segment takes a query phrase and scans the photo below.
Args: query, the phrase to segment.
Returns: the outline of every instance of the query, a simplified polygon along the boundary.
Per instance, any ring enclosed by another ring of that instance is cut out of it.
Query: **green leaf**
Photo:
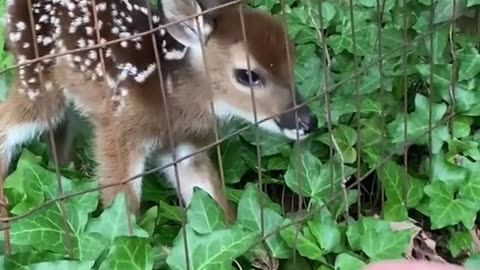
[[[103,236],[98,233],[86,233],[88,234],[83,234],[78,237],[77,243],[73,250],[74,257],[82,261],[89,260],[97,260],[98,258],[107,246],[106,240]]]
[[[361,220],[361,224],[359,242],[361,249],[373,260],[379,260],[396,259],[401,258],[403,254],[407,251],[413,233],[409,231],[404,231],[394,232],[390,229],[389,224],[382,221],[369,218],[366,218]]]
[[[24,252],[14,253],[10,255],[5,255],[3,264],[0,258],[0,265],[3,265],[4,269],[13,270],[24,270],[26,266],[37,263],[44,262],[50,262],[57,261],[63,259],[63,256],[59,254],[47,252],[39,252],[30,251]]]
[[[182,219],[183,213],[183,209],[182,207],[174,206],[168,204],[164,202],[160,201],[159,204],[159,215],[169,220],[174,221],[180,224],[183,222],[183,217]]]
[[[325,84],[325,72],[323,68],[319,57],[311,57],[302,65],[296,66],[295,70],[295,74],[297,79],[299,83],[299,90],[303,97],[308,98],[312,97],[321,93]]]
[[[205,191],[196,187],[190,204],[190,208],[187,212],[187,219],[189,223],[193,230],[200,234],[207,234],[212,232],[216,230],[225,229],[225,214],[216,201]]]
[[[469,136],[471,131],[470,125],[472,124],[473,120],[471,117],[466,117],[458,116],[453,119],[452,124],[452,133],[453,137],[458,138],[463,138]]]
[[[458,52],[460,60],[459,70],[458,77],[459,80],[468,80],[474,78],[480,71],[480,56],[476,48],[472,47],[464,48]]]
[[[470,7],[476,5],[480,5],[480,0],[467,0],[467,7]]]
[[[68,254],[68,248],[78,249],[81,239],[81,235],[87,223],[89,214],[95,210],[98,202],[98,193],[94,192],[90,192],[77,196],[73,197],[63,202],[66,212],[62,210],[61,202],[56,202],[48,205],[28,216],[18,221],[11,224],[10,241],[14,247],[31,246],[39,251],[49,250],[62,254]],[[42,199],[53,199],[58,196],[57,191],[58,189],[56,175],[40,166],[29,161],[29,159],[21,159],[17,167],[17,172],[22,172],[31,177],[25,180],[25,185],[17,183],[23,182],[24,178],[11,178],[7,188],[15,189],[20,192],[24,188],[31,187]],[[65,178],[61,179],[65,194],[75,191],[80,191],[92,188],[94,183],[78,181],[72,181]],[[0,241],[3,240],[3,234],[0,234]],[[34,194],[25,191],[24,194]],[[72,243],[71,247],[68,243]]]
[[[263,227],[265,235],[271,235],[266,240],[267,245],[272,255],[277,258],[287,258],[291,255],[291,251],[286,243],[285,243],[277,232],[283,221],[283,217],[270,208],[264,207],[261,206],[258,200],[259,192],[254,185],[248,185],[238,205],[238,222],[243,226],[253,232],[260,233],[262,229],[262,218],[261,216],[263,208]]]
[[[320,246],[324,252],[326,254],[331,252],[340,245],[341,238],[341,234],[340,230],[336,224],[323,224],[316,222],[308,222],[308,227],[311,232],[315,237]]]
[[[454,190],[441,181],[435,181],[430,185],[425,187],[425,192],[430,198],[429,210],[432,229],[440,229],[450,225],[455,225],[461,222],[464,224],[467,229],[472,229],[473,227],[476,214],[480,207],[469,200],[454,198]]]
[[[406,171],[406,169],[398,165],[392,161],[388,161],[376,171],[385,189],[387,199],[387,203],[396,205],[396,210],[401,210],[397,208],[401,207],[406,214],[406,208],[410,208],[414,207],[420,202],[423,197],[423,191],[424,185],[421,181],[410,176]],[[408,216],[404,216],[401,220],[405,220]],[[393,221],[401,221],[397,219]]]
[[[323,252],[319,246],[315,238],[307,227],[304,228],[303,231],[299,230],[295,225],[292,225],[292,220],[288,219],[285,219],[282,225],[282,230],[280,232],[281,237],[285,240],[289,247],[294,248],[303,256],[312,260],[320,261],[324,261]]]
[[[447,27],[440,29],[432,33],[433,37],[433,48],[434,49],[430,48],[431,43],[430,40],[430,35],[425,38],[425,45],[427,48],[429,55],[432,59],[434,64],[441,64],[445,63],[445,58],[444,56],[448,41],[449,33],[450,28],[449,30]]]
[[[238,162],[242,160],[242,145],[239,136],[234,136],[221,144],[221,149],[222,163],[225,182],[231,184],[238,183],[243,175],[247,172],[249,168],[246,162]]]
[[[480,267],[480,255],[478,254],[476,254],[467,259],[464,266],[465,266],[466,270],[472,270],[479,269]]]
[[[480,198],[478,195],[480,191],[480,162],[471,162],[465,159],[464,167],[468,169],[468,173],[467,182],[463,185],[460,186],[459,193],[459,197],[465,200],[471,201],[476,205],[480,205]]]
[[[255,146],[260,146],[261,150],[262,156],[268,156],[282,153],[282,152],[290,150],[290,144],[291,140],[287,139],[285,136],[268,132],[259,129],[258,143],[257,145],[256,128],[251,128],[246,131],[241,133],[241,136],[251,144]],[[257,120],[261,120],[260,118]]]
[[[471,253],[469,252],[473,251],[474,244],[471,232],[466,231],[462,231],[464,232],[455,232],[453,233],[448,241],[448,246],[449,250],[453,257],[458,257],[462,252],[466,252]]]
[[[211,233],[202,235],[197,233],[187,224],[182,230],[186,230],[188,247],[189,252],[188,256],[190,264],[190,269],[195,270],[202,270],[213,269],[218,270],[231,269],[231,265],[233,260],[245,253],[254,243],[257,240],[258,234],[244,231],[240,225],[236,224],[227,229],[218,230]],[[175,241],[170,254],[167,259],[167,263],[172,270],[182,270],[186,269],[185,247],[183,235],[184,233],[181,231]]]
[[[335,260],[335,269],[338,270],[355,270],[362,269],[365,265],[365,263],[361,260],[351,255],[346,253],[342,253],[337,256]]]
[[[147,232],[151,236],[153,235],[155,228],[157,219],[158,211],[158,206],[153,206],[144,213],[138,223],[141,228]]]
[[[99,217],[90,221],[86,229],[86,233],[100,233],[110,244],[117,236],[130,236],[129,226],[133,229],[132,236],[148,238],[148,233],[139,227],[136,223],[134,215],[129,212],[126,203],[126,193],[119,193],[111,205],[107,208],[104,211]]]
[[[440,129],[435,127],[445,114],[447,110],[447,106],[443,103],[437,104],[431,104],[427,98],[417,93],[415,100],[415,111],[407,116],[401,114],[393,121],[387,125],[388,135],[392,138],[392,142],[396,144],[402,144],[410,140],[420,143],[428,143],[428,131],[432,129],[433,134],[441,132],[443,131]],[[440,149],[444,142],[448,139],[443,136],[432,136],[433,143],[432,147],[436,149]],[[430,105],[432,108],[432,120],[430,124],[429,111]],[[407,135],[405,139],[405,131]],[[405,116],[406,118],[406,126],[405,123]]]
[[[114,239],[108,255],[99,268],[99,270],[112,270],[131,269],[146,270],[153,269],[153,262],[152,249],[145,238],[135,237],[119,236]]]
[[[336,151],[341,151],[341,153],[344,158],[349,156],[349,152],[353,150],[355,153],[355,159],[347,159],[345,163],[353,163],[356,158],[356,152],[354,148],[351,148],[357,143],[357,134],[356,130],[348,126],[343,125],[339,125],[339,126],[332,130],[331,134],[329,133],[322,134],[319,138],[320,141],[331,147]]]
[[[464,184],[467,177],[467,173],[468,173],[467,169],[461,166],[455,164],[445,158],[444,154],[440,152],[440,153],[432,156],[432,172],[431,170],[432,179],[436,179],[441,181],[452,187],[456,187],[460,186]]]
[[[387,233],[391,231],[388,222],[384,220],[379,220],[371,218],[363,218],[358,221],[350,224],[349,225],[346,233],[347,239],[349,244],[352,249],[357,251],[361,250],[361,236],[365,234],[366,231],[374,231],[380,234],[383,233]]]
[[[435,9],[434,23],[439,23],[455,19],[462,15],[463,11],[465,8],[467,4],[467,0],[459,0],[455,1],[438,1],[436,6]]]
[[[78,262],[80,261],[62,260],[58,260],[60,261],[49,262],[45,262],[37,263],[29,265],[28,269],[31,270],[63,270],[67,269],[84,270],[91,270],[94,264],[94,261],[86,261]]]
[[[342,181],[354,173],[355,169],[344,165],[334,161],[330,161],[326,164],[322,164],[320,160],[310,152],[305,150],[306,151],[295,151],[294,155],[292,155],[289,167],[285,175],[285,180],[288,187],[298,194],[310,197],[315,197],[321,199],[329,199],[332,195],[342,191]]]

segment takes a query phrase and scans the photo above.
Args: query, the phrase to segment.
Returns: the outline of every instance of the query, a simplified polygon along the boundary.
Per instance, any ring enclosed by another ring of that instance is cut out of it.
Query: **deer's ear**
[[[202,16],[198,16],[196,19],[194,18],[186,20],[168,27],[167,30],[173,38],[174,38],[185,46],[190,47],[200,46],[201,41],[205,42],[213,29],[213,25]],[[190,0],[162,0],[162,5],[163,13],[167,23],[173,22],[198,13],[202,11],[201,7],[196,1]]]

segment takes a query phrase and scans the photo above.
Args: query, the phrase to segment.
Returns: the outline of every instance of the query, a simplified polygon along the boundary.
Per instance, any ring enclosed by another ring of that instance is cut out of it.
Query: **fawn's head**
[[[294,97],[297,104],[302,103],[302,99],[294,85],[293,67],[295,60],[293,43],[288,37],[286,30],[277,20],[270,16],[244,7],[240,10],[237,5],[217,9],[212,12],[208,12],[197,20],[198,25],[194,19],[184,21],[167,28],[168,32],[178,41],[190,49],[190,62],[200,70],[208,72],[211,82],[215,113],[220,118],[238,117],[253,123],[257,114],[257,121],[262,121],[260,127],[272,132],[281,133],[292,139],[297,139],[297,126],[299,137],[303,138],[312,132],[317,128],[317,120],[306,105],[294,110]],[[228,2],[224,0],[162,0],[162,7],[165,18],[169,21],[175,21],[186,16],[191,16],[203,10]],[[265,121],[261,120],[265,118],[271,118]],[[254,103],[252,98],[253,89]]]

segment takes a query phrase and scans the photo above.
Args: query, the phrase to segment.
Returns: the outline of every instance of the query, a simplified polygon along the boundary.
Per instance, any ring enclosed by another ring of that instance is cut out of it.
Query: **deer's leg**
[[[177,190],[180,188],[180,193],[185,204],[189,205],[192,199],[194,187],[198,187],[209,193],[223,209],[229,222],[232,221],[236,218],[234,212],[229,204],[225,194],[223,193],[222,184],[218,176],[218,174],[207,154],[208,153],[202,152],[186,159],[179,161],[177,164],[180,187],[177,186],[177,180],[174,165],[170,166],[164,169],[163,172],[168,180]],[[197,148],[190,144],[181,144],[176,149],[176,160],[180,159],[196,152]],[[173,162],[173,156],[170,154],[161,154],[158,159],[160,164],[164,166]]]
[[[121,132],[117,132],[110,128],[97,126],[96,131],[96,159],[98,163],[98,176],[101,186],[110,186],[101,190],[102,203],[104,207],[108,207],[114,200],[117,195],[122,192],[126,192],[130,210],[137,215],[140,207],[141,193],[142,177],[126,182],[129,179],[144,172],[145,161],[147,154],[146,147],[131,140],[126,140],[126,135]]]
[[[14,87],[5,101],[0,104],[0,180],[7,174],[10,163],[18,146],[28,142],[49,129],[54,127],[62,120],[66,106],[66,102],[62,91],[57,88],[42,93],[32,100],[28,96],[17,91]]]

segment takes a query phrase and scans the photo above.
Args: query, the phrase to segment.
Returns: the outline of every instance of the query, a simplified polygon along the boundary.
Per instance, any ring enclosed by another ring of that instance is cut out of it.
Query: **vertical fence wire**
[[[167,126],[168,146],[173,160],[173,164],[176,186],[176,191],[180,206],[183,208],[184,206],[182,198],[182,188],[179,173],[177,156],[172,131],[172,126],[170,114],[169,105],[167,101],[167,90],[165,87],[160,58],[157,41],[154,33],[152,33],[151,38],[154,51],[155,60],[157,68],[157,73],[159,77],[160,87]],[[188,270],[191,268],[190,256],[188,256],[189,252],[188,239],[187,234],[187,230],[182,230],[182,234],[183,238],[185,254],[185,261],[187,269]],[[147,5],[148,6],[149,30],[153,30],[152,19],[152,11],[151,4],[149,1]],[[187,222],[187,218],[186,211],[182,211],[182,223],[184,226]],[[198,20],[195,18],[196,22]]]
[[[451,69],[450,80],[451,78],[449,93],[450,102],[449,103],[449,115],[454,115],[456,111],[456,96],[457,64],[457,59],[455,45],[456,47],[456,27],[457,7],[456,9],[457,4],[457,0],[452,0],[453,7],[452,12],[452,20],[449,27],[448,32],[448,36],[449,48],[452,64]],[[449,119],[448,124],[450,134],[454,134],[454,130],[453,123],[454,119]]]
[[[429,98],[428,129],[428,144],[431,148],[433,140],[432,130],[433,126],[433,112],[434,92],[438,89],[435,89],[434,82],[434,62],[433,58],[435,54],[434,39],[435,33],[431,31],[428,40],[430,49],[429,62],[430,71],[429,76],[429,90],[428,92]],[[433,153],[429,148],[428,155],[428,165],[427,163],[428,168],[429,182],[433,181]],[[433,29],[435,12],[435,1],[431,0],[430,3],[429,29]]]
[[[403,118],[404,131],[403,135],[404,137],[404,141],[408,143],[408,103],[409,99],[408,82],[408,58],[409,46],[403,46],[401,54],[402,61],[403,75],[403,110],[404,120]],[[403,7],[402,11],[403,16],[402,20],[403,28],[403,43],[408,45],[408,29],[407,22],[408,14],[409,10],[407,0],[403,0]],[[404,174],[408,175],[409,162],[408,161],[409,147],[407,143],[403,149]],[[408,191],[410,187],[410,181],[409,177],[406,181],[402,182],[403,190],[403,194],[405,205],[408,205]]]
[[[383,63],[384,59],[383,50],[383,33],[382,29],[384,9],[385,5],[385,0],[376,0],[377,14],[377,37],[378,59],[379,59],[378,64],[379,73],[380,101],[383,101],[385,96],[384,89]],[[381,128],[380,132],[381,136],[380,143],[380,156],[383,160],[385,156],[385,124],[384,109],[383,102],[381,102]],[[381,208],[382,218],[384,215],[384,208],[385,194],[382,181],[383,180],[379,179],[380,184],[379,184],[381,192]],[[383,169],[384,167],[382,163],[378,168],[382,175],[384,174]]]
[[[249,85],[252,105],[254,119],[255,133],[256,154],[257,158],[257,169],[258,183],[260,191],[263,191],[262,162],[262,151],[260,143],[260,137],[259,123],[257,111],[257,105],[255,99],[255,92],[253,88],[253,82],[251,70],[252,70],[252,66],[251,57],[247,51],[245,57],[247,65]],[[263,239],[262,244],[267,252],[268,258],[271,265],[273,260],[273,259],[265,239],[265,226],[264,205],[264,201],[259,192],[257,195],[260,207],[260,222],[261,238]],[[247,32],[244,15],[244,7],[240,4],[238,7],[242,36],[244,44],[248,44],[249,41],[247,36]]]
[[[58,196],[64,196],[62,178],[60,174],[60,170],[57,157],[56,146],[53,131],[52,119],[47,115],[49,114],[45,111],[49,109],[42,108],[42,113],[44,118],[47,122],[49,137],[52,147],[52,152],[54,159]],[[60,200],[58,207],[59,207],[62,218],[62,228],[65,235],[65,244],[69,256],[73,257],[72,237],[70,233],[69,227],[64,200]],[[37,35],[35,29],[35,23],[33,11],[32,0],[27,0],[27,5],[28,9],[30,28],[31,26],[33,48],[34,52],[34,58],[38,58],[40,56],[37,42]],[[44,68],[41,62],[37,62],[36,67],[38,68],[37,73],[40,85],[39,92],[45,92],[45,87],[43,74]]]
[[[360,118],[361,110],[361,105],[362,99],[360,93],[360,87],[359,76],[355,76],[354,80],[355,82],[355,91],[357,110],[356,115],[357,137],[357,149],[356,147],[357,155],[357,169],[356,178],[359,179],[362,177],[361,172],[361,148],[360,125],[361,116]],[[349,15],[352,39],[353,55],[354,60],[353,67],[354,73],[357,73],[359,63],[358,58],[357,47],[355,19],[354,5],[353,0],[349,0]],[[357,209],[359,217],[361,216],[361,203],[360,199],[357,205]],[[361,189],[359,184],[357,187],[357,192],[359,199],[361,196]],[[378,61],[382,61],[381,59]]]
[[[293,102],[293,106],[297,107],[296,91],[295,82],[294,70],[292,70],[292,66],[296,63],[293,63],[292,57],[290,54],[290,49],[288,40],[289,38],[289,34],[287,21],[286,6],[285,0],[280,0],[282,24],[284,28],[284,34],[285,54],[286,60],[288,67],[289,79],[288,77],[289,83],[290,92]],[[304,177],[300,173],[300,158],[301,145],[298,141],[299,137],[299,123],[298,112],[296,109],[294,113],[296,135],[295,133],[297,141],[294,145],[293,151],[295,165],[295,177],[299,184],[300,190],[302,190],[304,183]],[[300,212],[303,207],[304,198],[303,198],[302,194],[298,194],[298,206],[296,210]],[[298,236],[300,232],[296,227],[295,234],[294,244],[295,250],[298,243]],[[297,263],[297,255],[294,251],[293,256],[293,262],[295,266]],[[292,205],[294,201],[292,198]],[[297,196],[293,196],[294,199]]]

